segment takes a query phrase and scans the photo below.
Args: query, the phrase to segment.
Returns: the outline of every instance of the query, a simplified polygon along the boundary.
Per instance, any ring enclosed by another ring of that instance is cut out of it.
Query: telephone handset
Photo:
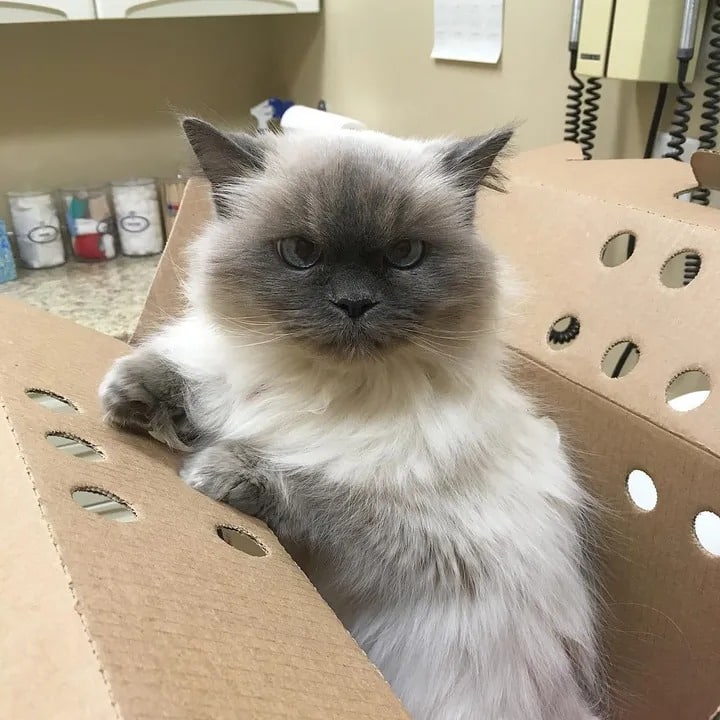
[[[658,96],[645,155],[650,156],[665,101],[669,83],[678,84],[679,92],[668,156],[680,158],[684,144],[694,96],[687,86],[693,79],[697,60],[695,48],[699,46],[707,0],[685,0],[681,3],[673,0],[573,0],[569,43],[571,83],[568,88],[568,101],[566,115],[565,138],[580,143],[585,159],[592,157],[601,93],[601,78],[659,83]],[[704,104],[705,140],[714,147],[720,92],[720,49],[711,43],[717,54],[709,60],[707,81],[715,95]],[[712,31],[720,47],[720,0],[709,0],[716,5]]]

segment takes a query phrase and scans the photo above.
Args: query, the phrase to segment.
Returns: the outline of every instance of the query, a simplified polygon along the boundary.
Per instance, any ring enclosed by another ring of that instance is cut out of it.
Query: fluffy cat
[[[115,364],[99,390],[110,423],[149,433],[178,449],[191,451],[181,475],[190,486],[268,522],[417,720],[590,720],[595,709],[597,655],[593,596],[586,581],[582,536],[589,504],[556,437],[509,378],[503,347],[495,333],[500,301],[497,262],[474,228],[475,193],[481,186],[496,187],[501,179],[494,164],[512,134],[509,129],[465,140],[413,141],[367,132],[290,136],[227,134],[197,119],[186,119],[184,129],[212,188],[217,214],[192,246],[187,313]]]

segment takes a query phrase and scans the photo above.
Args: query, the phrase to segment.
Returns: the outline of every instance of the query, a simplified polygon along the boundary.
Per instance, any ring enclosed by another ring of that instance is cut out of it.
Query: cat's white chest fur
[[[284,541],[299,549],[302,565],[326,599],[398,693],[428,711],[418,720],[474,720],[485,715],[466,714],[506,706],[507,677],[528,685],[518,688],[517,714],[497,720],[514,720],[531,716],[538,703],[550,704],[562,720],[588,720],[566,647],[590,668],[594,660],[593,602],[583,579],[578,523],[586,500],[560,447],[555,429],[536,416],[526,398],[504,376],[499,362],[478,366],[462,388],[445,387],[443,377],[429,377],[423,367],[398,359],[378,366],[375,374],[351,375],[305,364],[299,385],[292,358],[273,353],[271,343],[261,352],[227,345],[206,322],[192,315],[151,340],[154,348],[180,366],[185,376],[206,385],[194,410],[198,422],[217,436],[249,443],[288,475],[282,489],[294,517]],[[560,677],[566,685],[551,692],[538,686]],[[459,687],[457,697],[442,696],[438,688]]]
[[[176,448],[193,449],[181,471],[188,484],[269,524],[417,720],[588,720],[596,686],[597,652],[592,592],[585,576],[583,529],[592,507],[551,428],[538,418],[530,402],[508,377],[506,356],[496,333],[508,286],[496,258],[475,229],[477,190],[502,186],[495,160],[512,136],[511,128],[469,139],[405,140],[366,131],[320,135],[248,135],[224,132],[191,117],[182,125],[212,188],[216,212],[190,248],[187,317],[161,331],[113,368],[100,391],[110,421],[150,433]]]
[[[192,378],[219,377],[226,381],[203,398],[203,423],[222,436],[252,441],[289,467],[323,468],[339,482],[357,482],[366,479],[376,482],[383,476],[391,484],[401,483],[404,477],[411,476],[417,481],[431,481],[434,468],[439,464],[449,464],[462,448],[493,431],[486,426],[478,406],[484,399],[470,389],[451,398],[437,394],[421,368],[400,365],[399,372],[392,368],[379,368],[377,375],[362,379],[340,374],[329,376],[321,366],[307,375],[307,383],[298,383],[294,377],[283,377],[287,359],[280,354],[275,358],[271,347],[261,353],[250,342],[247,348],[233,348],[216,335],[206,322],[190,316],[153,341],[167,352]]]

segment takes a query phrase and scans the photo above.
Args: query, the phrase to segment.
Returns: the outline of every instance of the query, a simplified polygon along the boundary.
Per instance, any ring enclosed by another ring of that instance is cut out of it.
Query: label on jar
[[[50,225],[42,225],[32,228],[27,234],[27,236],[30,241],[38,244],[43,244],[55,241],[58,237],[58,229]]]
[[[139,233],[148,229],[150,225],[150,221],[145,217],[132,213],[121,218],[119,222],[122,229],[131,233]]]

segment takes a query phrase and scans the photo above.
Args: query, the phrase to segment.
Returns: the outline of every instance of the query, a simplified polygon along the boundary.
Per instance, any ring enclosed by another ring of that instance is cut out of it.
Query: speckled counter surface
[[[160,257],[160,255],[140,258],[120,257],[110,261],[97,263],[80,263],[71,261],[57,268],[37,270],[18,269],[18,280],[0,285],[0,293],[30,304],[117,338],[127,340],[134,329],[143,306]]]

